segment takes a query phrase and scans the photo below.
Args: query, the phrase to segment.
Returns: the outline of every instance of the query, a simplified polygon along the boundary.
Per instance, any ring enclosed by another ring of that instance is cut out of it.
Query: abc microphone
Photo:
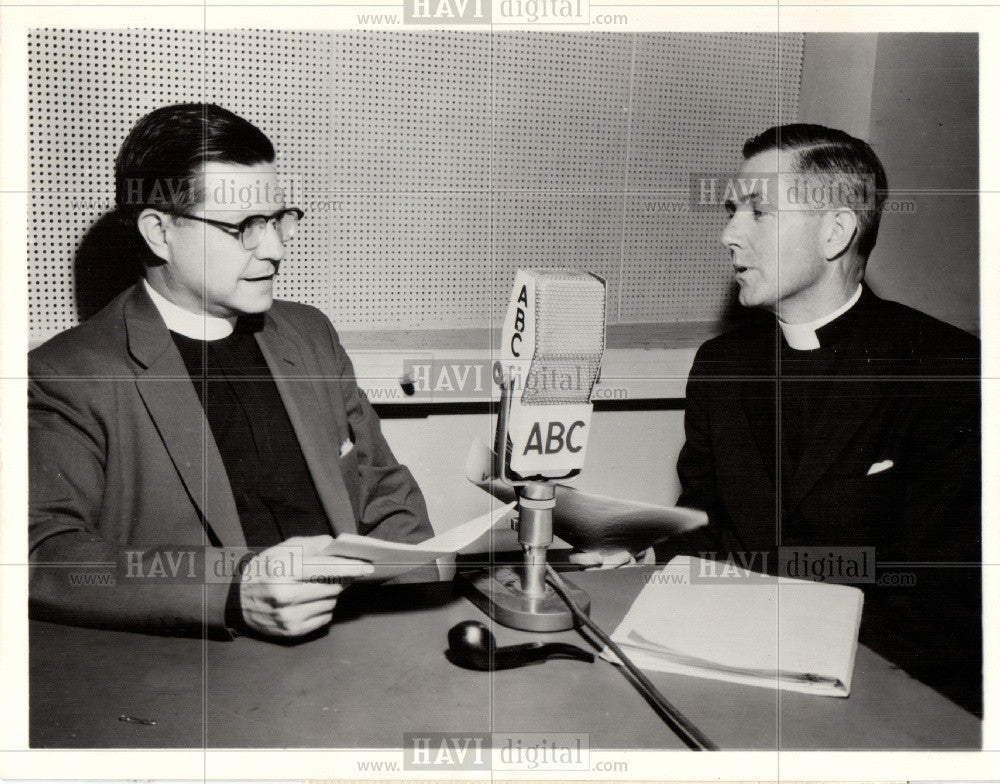
[[[500,358],[494,365],[494,377],[502,391],[495,446],[496,462],[494,474],[518,489],[518,539],[524,551],[524,565],[520,573],[506,566],[463,575],[472,601],[503,625],[534,631],[554,631],[573,628],[575,618],[559,596],[545,582],[546,557],[553,540],[554,481],[577,475],[583,466],[592,415],[591,393],[599,375],[605,340],[605,284],[599,277],[574,270],[561,268],[545,270],[519,270],[515,277],[511,302],[502,328]],[[589,608],[589,596],[569,583],[572,597],[581,608]]]
[[[503,395],[496,453],[504,460],[501,476],[512,484],[531,479],[543,481],[566,478],[578,474],[583,465],[592,412],[591,393],[599,374],[605,339],[605,286],[599,277],[569,269],[541,270],[519,270],[515,277],[512,299],[501,333],[501,355],[493,370]]]

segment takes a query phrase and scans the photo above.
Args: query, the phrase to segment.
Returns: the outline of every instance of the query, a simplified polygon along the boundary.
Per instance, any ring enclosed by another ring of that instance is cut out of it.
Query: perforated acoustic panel
[[[29,132],[31,199],[28,257],[30,337],[34,343],[78,322],[90,295],[129,266],[111,226],[98,222],[114,205],[113,167],[117,150],[135,121],[154,108],[174,103],[204,101],[220,104],[253,122],[277,144],[280,181],[297,203],[325,202],[330,180],[330,142],[329,35],[303,32],[221,32],[146,30],[106,31],[39,30],[29,35]],[[314,209],[279,276],[279,295],[326,308],[329,300],[329,221]]]
[[[106,31],[42,30],[30,34],[31,233],[29,240],[29,312],[33,342],[78,322],[88,280],[111,274],[124,251],[101,245],[96,221],[113,205],[113,159],[130,126],[147,111],[169,103],[205,100],[222,104],[258,125],[275,142],[282,177],[308,215],[279,275],[279,296],[316,304],[343,330],[488,326],[500,323],[516,267],[574,266],[607,278],[609,322],[711,320],[725,306],[730,275],[719,243],[722,216],[686,210],[690,173],[732,170],[744,138],[776,122],[796,117],[802,53],[802,35],[617,34],[412,32]]]
[[[334,217],[334,237],[329,256],[334,279],[331,318],[342,329],[483,326],[489,322],[493,279],[490,272],[490,62],[488,34],[444,32],[432,33],[349,33],[332,35],[333,188],[342,205]]]
[[[629,176],[619,318],[623,322],[712,320],[723,311],[730,293],[733,270],[719,240],[724,224],[723,210],[692,210],[691,175],[735,172],[744,140],[771,126],[797,119],[803,44],[802,35],[713,34],[637,35],[630,135]]]

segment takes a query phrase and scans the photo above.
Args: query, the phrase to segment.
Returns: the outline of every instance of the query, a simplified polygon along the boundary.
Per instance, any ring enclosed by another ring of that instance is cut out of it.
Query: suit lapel
[[[739,393],[746,425],[750,438],[744,447],[737,446],[742,436],[735,428],[731,435],[734,454],[743,456],[735,474],[727,484],[738,489],[730,513],[734,520],[764,520],[764,526],[743,531],[744,540],[740,545],[745,549],[764,549],[773,546],[776,534],[777,518],[776,488],[777,432],[776,329],[773,324],[748,346],[747,355],[739,359],[749,367],[739,375],[744,376]]]
[[[777,386],[773,380],[760,380],[752,382],[746,381],[742,383],[741,398],[748,426],[755,446],[760,456],[760,465],[764,468],[773,485],[776,476]]]
[[[741,538],[741,548],[750,550],[765,549],[774,545],[777,523],[776,454],[776,410],[775,383],[773,379],[761,379],[753,385],[743,382],[743,421],[747,431],[741,432],[739,427],[733,427],[727,436],[732,442],[730,447],[733,459],[730,475],[725,477],[721,485],[729,489],[726,495],[730,517],[736,522]],[[760,521],[758,525],[742,526],[747,521]]]
[[[205,523],[223,546],[245,547],[245,540],[225,468],[187,370],[156,309],[139,284],[125,305],[124,311],[129,351],[143,369],[136,379],[136,387],[182,481]]]
[[[773,486],[776,475],[777,396],[778,392],[776,376],[777,329],[768,329],[750,350],[747,357],[741,358],[741,362],[749,362],[753,371],[741,373],[744,377],[739,395],[754,443],[760,456],[760,462]]]
[[[847,447],[857,431],[870,416],[876,403],[874,395],[864,394],[864,390],[857,387],[864,382],[849,380],[833,381],[822,413],[804,444],[799,465],[784,495],[788,510],[794,510],[821,479]]]
[[[862,378],[866,365],[861,350],[871,330],[866,327],[871,318],[874,297],[866,288],[858,304],[831,326],[830,332],[820,331],[821,342],[831,341],[837,352],[822,380],[824,403],[815,425],[804,441],[800,462],[784,495],[787,510],[794,510],[823,477],[848,446],[858,430],[872,415],[880,397],[871,388],[880,382],[875,378]]]
[[[264,327],[256,333],[256,338],[271,372],[296,436],[325,512],[336,533],[357,533],[354,511],[340,468],[340,445],[348,436],[345,422],[338,427],[336,414],[330,407],[329,386],[322,382],[321,369],[308,362],[294,341],[280,330],[270,312],[265,318]]]

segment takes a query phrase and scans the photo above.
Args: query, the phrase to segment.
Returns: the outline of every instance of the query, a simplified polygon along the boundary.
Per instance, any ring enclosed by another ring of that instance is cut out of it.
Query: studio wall
[[[89,315],[133,270],[127,243],[104,217],[113,205],[112,167],[116,151],[134,121],[153,108],[174,102],[216,101],[254,122],[276,143],[283,186],[308,216],[279,274],[278,296],[315,304],[342,330],[491,328],[501,318],[515,269],[524,266],[571,266],[597,273],[608,281],[608,323],[714,321],[730,303],[728,263],[717,242],[723,211],[692,209],[690,174],[730,172],[746,135],[797,113],[802,51],[802,34],[622,34],[427,32],[112,31],[46,29],[29,37],[31,224],[28,258],[30,338],[36,343]]]

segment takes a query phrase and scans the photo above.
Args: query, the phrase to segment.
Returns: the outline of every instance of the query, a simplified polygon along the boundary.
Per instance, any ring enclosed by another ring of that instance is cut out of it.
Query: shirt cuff
[[[236,573],[230,586],[225,605],[224,620],[225,625],[231,634],[236,637],[249,633],[251,629],[246,623],[243,616],[240,593],[242,581],[242,575],[248,563],[257,555],[253,552],[248,552],[237,563]]]

